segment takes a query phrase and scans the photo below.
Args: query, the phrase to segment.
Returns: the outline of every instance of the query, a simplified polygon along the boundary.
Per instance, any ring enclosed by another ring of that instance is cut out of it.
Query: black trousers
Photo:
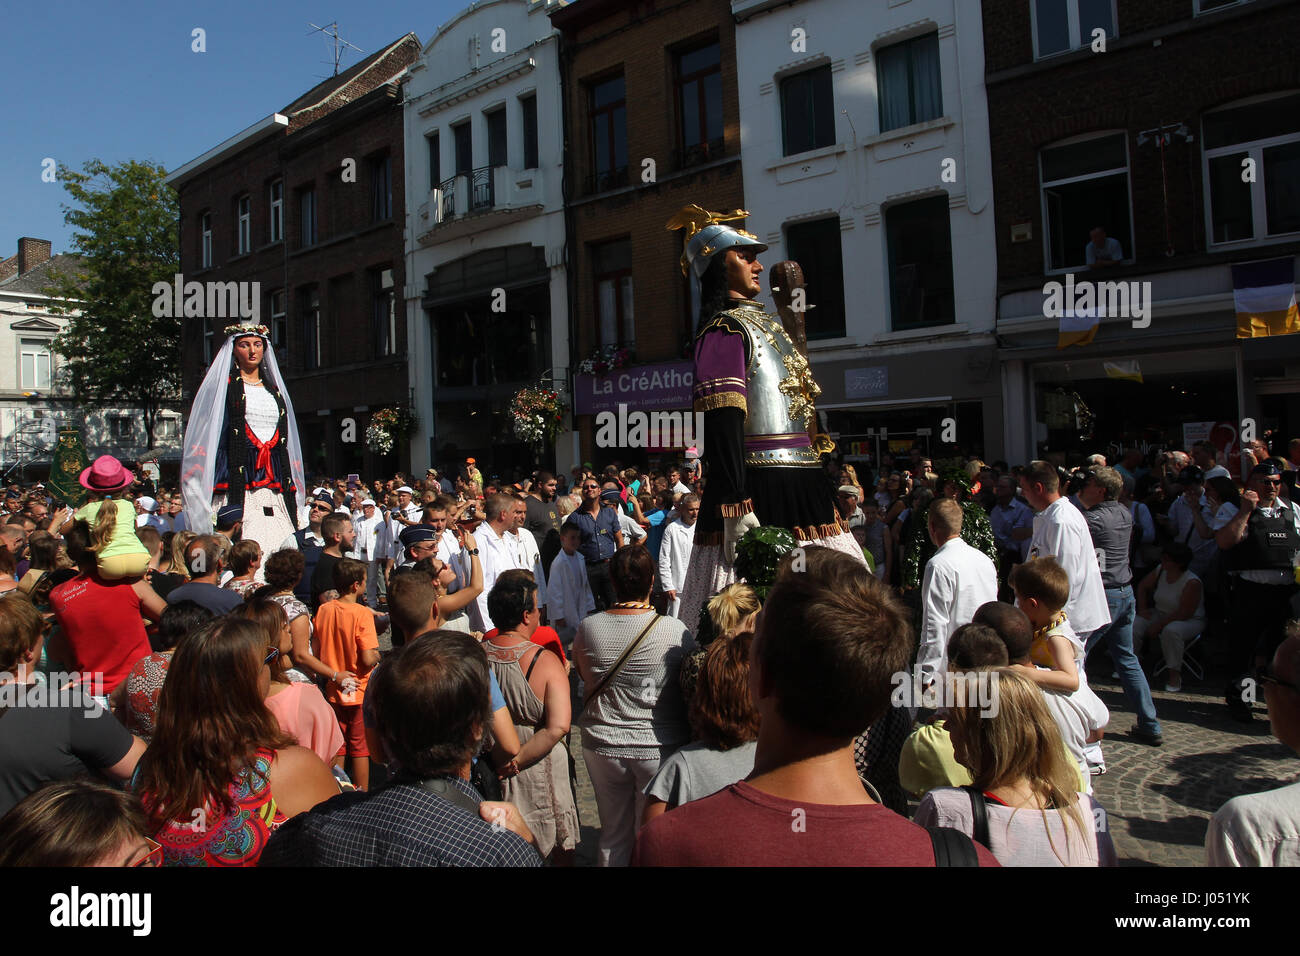
[[[612,585],[609,567],[609,559],[600,562],[588,563],[586,567],[589,584],[595,604],[596,611],[604,611],[610,608],[616,601]]]
[[[1291,600],[1297,589],[1294,584],[1268,585],[1238,579],[1234,582],[1230,627],[1232,654],[1232,673],[1237,674],[1254,674],[1256,658],[1270,659],[1285,635],[1285,625],[1293,616]]]

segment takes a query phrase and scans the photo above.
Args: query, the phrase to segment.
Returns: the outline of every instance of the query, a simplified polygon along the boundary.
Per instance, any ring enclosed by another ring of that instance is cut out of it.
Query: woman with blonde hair
[[[696,684],[709,647],[716,640],[743,632],[753,633],[761,603],[756,593],[747,583],[737,582],[725,588],[708,601],[699,623],[695,650],[683,659],[679,678],[684,698],[689,703],[695,694]]]
[[[941,787],[927,792],[914,818],[918,825],[953,827],[984,843],[1003,866],[1116,866],[1116,854],[1105,825],[1105,811],[1086,794],[1076,793],[1077,773],[1069,761],[1059,730],[1035,684],[1013,668],[1003,667],[979,671],[980,679],[992,681],[993,696],[982,703],[972,698],[951,709],[946,725],[950,733],[956,759],[970,771],[974,785],[964,788]]]

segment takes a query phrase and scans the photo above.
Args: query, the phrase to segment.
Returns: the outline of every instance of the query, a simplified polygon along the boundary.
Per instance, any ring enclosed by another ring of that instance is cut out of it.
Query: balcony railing
[[[440,198],[440,208],[437,221],[441,222],[455,217],[455,187],[457,177],[453,177],[440,183],[437,188]]]
[[[621,187],[627,185],[628,177],[628,167],[624,165],[592,173],[586,178],[585,187],[586,194],[593,194]]]
[[[467,174],[470,182],[470,212],[493,208],[495,195],[493,170],[497,167],[488,166],[476,169]]]
[[[718,138],[679,149],[674,151],[675,168],[683,169],[722,158],[726,155],[724,138]]]

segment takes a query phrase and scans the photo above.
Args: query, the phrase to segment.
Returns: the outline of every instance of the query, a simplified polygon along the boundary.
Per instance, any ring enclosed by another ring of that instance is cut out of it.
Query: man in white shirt
[[[399,534],[401,528],[421,524],[423,506],[414,502],[414,489],[407,485],[403,485],[397,489],[398,499],[398,508],[390,513],[390,517],[398,526]]]
[[[667,476],[671,491],[675,494],[687,494],[691,493],[691,489],[681,481],[683,477],[682,471],[679,467],[675,465],[669,468]]]
[[[694,539],[695,525],[699,513],[700,503],[699,496],[691,493],[683,496],[677,506],[678,520],[666,524],[660,546],[658,565],[660,586],[668,602],[666,614],[672,617],[677,617],[681,605],[680,594],[684,587]],[[687,622],[688,627],[694,627],[696,622]]]
[[[485,503],[486,520],[476,534],[480,550],[480,562],[483,573],[483,588],[474,605],[479,617],[476,628],[485,632],[495,626],[488,611],[487,598],[498,576],[503,572],[516,567],[516,547],[510,531],[514,526],[514,501],[510,496],[498,493],[488,497]]]
[[[527,502],[524,494],[511,495],[513,503],[512,512],[513,526],[509,533],[515,553],[515,568],[532,572],[538,588],[538,596],[539,610],[545,612],[546,588],[546,578],[535,536],[524,527],[527,519]]]
[[[1060,494],[1059,476],[1054,465],[1043,461],[1033,461],[1021,476],[1020,483],[1026,501],[1036,512],[1028,557],[1054,556],[1066,571],[1070,581],[1070,597],[1064,610],[1076,634],[1086,643],[1088,635],[1111,622],[1110,612],[1092,539],[1087,523],[1078,509]]]
[[[1194,442],[1191,451],[1192,458],[1196,466],[1202,470],[1205,482],[1216,476],[1231,477],[1229,472],[1224,466],[1217,464],[1217,448],[1213,443],[1207,440]]]
[[[1223,805],[1211,819],[1206,838],[1207,861],[1210,866],[1300,867],[1300,781],[1277,789],[1235,797]],[[1272,659],[1271,665],[1260,673],[1258,679],[1263,688],[1273,735],[1291,750],[1300,753],[1300,631],[1292,628]]]
[[[980,606],[997,598],[997,573],[992,561],[983,553],[967,544],[960,537],[963,515],[960,504],[948,497],[934,500],[928,510],[928,531],[932,541],[938,549],[926,565],[922,586],[922,623],[917,664],[926,685],[943,668],[949,638],[958,627],[971,621]]]
[[[375,502],[367,497],[361,504],[360,514],[353,517],[356,539],[353,548],[355,558],[367,564],[367,577],[366,600],[367,606],[373,608],[377,607],[377,593],[379,574],[379,561],[377,556],[379,532],[383,522],[383,517],[377,514]]]

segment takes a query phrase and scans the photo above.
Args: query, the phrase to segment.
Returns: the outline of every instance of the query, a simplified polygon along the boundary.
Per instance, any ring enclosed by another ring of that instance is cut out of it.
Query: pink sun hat
[[[95,459],[91,466],[83,470],[79,477],[79,483],[88,490],[101,493],[110,493],[120,491],[130,486],[134,480],[134,474],[123,466],[119,460],[110,455],[102,455]]]

